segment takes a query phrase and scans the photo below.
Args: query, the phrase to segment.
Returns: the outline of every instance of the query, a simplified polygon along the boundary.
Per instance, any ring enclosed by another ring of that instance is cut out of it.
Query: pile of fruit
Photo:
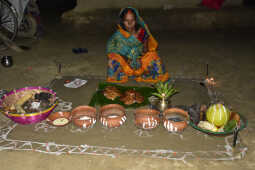
[[[197,125],[199,128],[214,132],[228,132],[233,131],[233,130],[236,126],[240,125],[240,117],[238,113],[232,112],[225,106],[222,104],[213,104],[207,109],[206,114],[206,119],[199,122]]]

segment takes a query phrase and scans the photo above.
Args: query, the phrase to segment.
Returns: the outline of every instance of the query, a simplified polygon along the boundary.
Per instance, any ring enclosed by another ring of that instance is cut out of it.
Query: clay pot
[[[77,106],[72,112],[72,117],[73,123],[77,126],[81,128],[89,128],[93,127],[93,126],[96,122],[96,116],[97,118],[96,109],[94,107],[86,106]]]
[[[54,126],[62,127],[63,126],[67,125],[71,120],[71,113],[69,112],[55,112],[51,114],[46,118],[48,119],[46,119],[48,123]]]
[[[180,132],[184,130],[187,126],[188,125],[187,121],[189,117],[188,112],[185,111],[181,109],[177,108],[169,108],[163,112],[163,126],[170,132]]]
[[[159,115],[160,113],[159,111],[152,109],[137,109],[135,112],[135,124],[138,128],[147,129],[153,129],[157,127],[159,125],[160,121]]]
[[[126,120],[125,109],[121,105],[115,104],[104,105],[100,110],[100,121],[103,125],[104,126],[108,128],[115,128],[119,127],[124,124]]]

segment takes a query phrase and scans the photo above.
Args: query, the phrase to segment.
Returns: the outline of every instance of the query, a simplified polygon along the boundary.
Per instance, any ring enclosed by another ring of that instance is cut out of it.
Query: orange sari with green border
[[[138,16],[140,24],[143,30],[143,35],[139,35],[138,38],[126,31],[118,24],[118,29],[113,35],[108,42],[107,45],[108,65],[107,70],[107,81],[115,83],[124,83],[128,81],[128,79],[134,79],[139,82],[144,82],[155,83],[159,81],[163,82],[168,80],[169,76],[165,69],[165,68],[161,60],[156,51],[158,44],[157,42],[151,34],[147,26],[143,21],[141,17]],[[141,39],[146,39],[148,43],[148,52],[143,55],[143,43]]]

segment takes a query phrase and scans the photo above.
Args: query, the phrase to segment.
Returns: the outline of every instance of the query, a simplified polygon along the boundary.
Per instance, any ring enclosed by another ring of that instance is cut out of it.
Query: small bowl
[[[5,67],[11,67],[13,64],[12,56],[3,56],[1,60],[1,64]]]
[[[47,119],[46,119],[48,123],[54,126],[61,127],[67,125],[69,122],[70,124],[71,118],[71,113],[69,112],[55,112],[51,114],[50,114]]]
[[[189,118],[188,112],[185,111],[181,109],[177,108],[169,108],[163,112],[163,125],[167,131],[172,132],[180,132],[184,130],[187,126],[188,125],[187,121]]]
[[[123,108],[121,105],[115,104],[104,105],[100,110],[100,121],[103,125],[104,126],[108,128],[115,128],[119,127],[124,124],[127,118],[126,118],[124,106]]]
[[[160,113],[159,111],[152,109],[138,109],[136,110],[135,111],[135,125],[139,128],[141,128],[147,130],[156,128],[159,125],[160,121],[159,115]]]
[[[77,126],[81,128],[92,128],[96,122],[97,115],[96,113],[96,109],[94,107],[86,106],[78,106],[73,110],[71,114],[72,116],[73,123]]]

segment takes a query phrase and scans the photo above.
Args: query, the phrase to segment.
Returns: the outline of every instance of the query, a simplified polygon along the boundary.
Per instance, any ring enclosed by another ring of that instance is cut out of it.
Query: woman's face
[[[128,12],[125,16],[124,18],[124,22],[123,22],[125,27],[126,27],[127,30],[130,30],[135,28],[136,21],[135,16],[132,12]]]

